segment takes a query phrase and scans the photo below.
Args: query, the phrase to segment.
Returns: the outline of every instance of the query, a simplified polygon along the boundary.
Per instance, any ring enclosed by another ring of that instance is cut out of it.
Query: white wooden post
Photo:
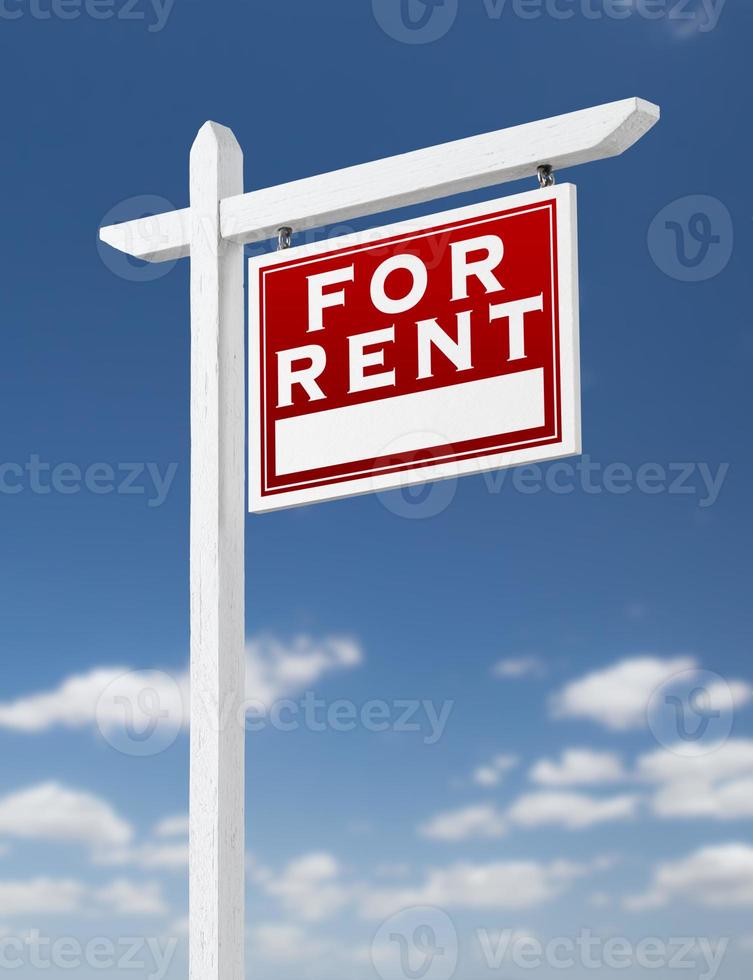
[[[244,449],[245,443],[243,246],[222,239],[220,232],[220,200],[243,192],[243,154],[231,130],[208,121],[199,131],[190,154],[191,356],[191,507],[190,530],[191,641],[191,745],[190,796],[189,936],[190,980],[242,980],[244,973],[244,727],[239,708],[245,695],[244,558],[245,497],[244,490]]]
[[[280,226],[289,225],[299,231],[535,175],[539,164],[551,164],[555,170],[621,154],[653,127],[660,117],[658,106],[633,98],[248,193],[243,192],[242,153],[231,131],[210,121],[201,128],[190,154],[190,208],[100,228],[101,240],[130,255],[157,263],[191,255],[191,729],[189,916],[190,980],[242,980],[244,973],[244,721],[240,713],[244,692],[244,536],[245,514],[244,447],[245,442],[243,244],[272,236]]]

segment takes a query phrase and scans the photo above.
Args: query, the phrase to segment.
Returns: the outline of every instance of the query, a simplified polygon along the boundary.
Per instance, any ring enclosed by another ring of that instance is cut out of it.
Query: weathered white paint
[[[242,152],[231,131],[210,121],[201,128],[190,153],[191,233],[191,506],[190,535],[191,637],[191,731],[189,912],[190,980],[242,980],[244,973],[244,729],[239,709],[244,696],[244,537],[245,515],[244,478],[244,334],[243,247],[220,239],[219,200],[243,191]]]
[[[383,211],[536,175],[538,165],[549,164],[556,170],[621,154],[650,130],[660,117],[660,108],[644,100],[631,98],[308,178],[244,194],[229,194],[221,203],[222,237],[242,244],[272,238],[280,226],[287,225],[298,231],[341,222]],[[191,222],[189,208],[101,229],[101,240],[127,253],[148,261],[165,261],[189,255]]]
[[[244,694],[244,437],[243,264],[241,243],[270,237],[285,223],[301,230],[534,175],[539,163],[561,168],[620,154],[638,140],[659,120],[659,108],[641,99],[618,102],[243,195],[242,153],[231,131],[211,122],[199,132],[191,153],[190,208],[99,229],[101,240],[135,257],[156,262],[191,256],[191,429],[191,613],[190,970],[190,980],[241,980],[244,970],[244,731],[232,723]]]

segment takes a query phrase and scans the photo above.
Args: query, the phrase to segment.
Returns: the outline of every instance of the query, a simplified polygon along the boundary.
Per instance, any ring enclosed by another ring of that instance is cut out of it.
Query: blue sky
[[[248,736],[249,975],[281,978],[399,976],[380,925],[399,909],[432,906],[437,937],[450,919],[465,978],[526,976],[516,963],[490,964],[483,951],[509,928],[545,941],[590,929],[601,937],[730,939],[715,975],[730,980],[748,977],[753,953],[753,693],[750,552],[751,190],[746,179],[750,10],[745,4],[558,4],[574,14],[563,20],[549,8],[468,0],[427,14],[428,34],[402,26],[395,1],[149,4],[71,7],[7,0],[0,14],[0,75],[3,81],[2,385],[2,690],[0,704],[0,931],[6,936],[179,940],[166,976],[184,976],[186,895],[182,817],[187,807],[187,738],[174,730],[159,753],[136,758],[120,751],[106,717],[108,684],[127,670],[159,670],[167,699],[182,685],[188,646],[188,265],[142,269],[96,243],[97,229],[109,212],[124,220],[151,207],[186,206],[188,148],[208,117],[232,127],[244,151],[246,186],[251,189],[637,94],[662,106],[661,124],[625,156],[562,173],[579,191],[584,452],[599,472],[573,472],[573,493],[552,493],[541,476],[472,477],[417,497],[367,497],[247,519],[247,612],[251,676],[269,704],[313,692],[327,704],[385,702],[391,730],[264,730]],[[680,672],[670,689],[681,697],[700,684],[720,712],[689,761],[671,737],[671,716],[645,712],[652,693]],[[495,190],[354,223],[359,228],[501,195]],[[629,466],[628,492],[612,493],[604,466]],[[417,702],[418,731],[400,731],[404,701]],[[27,943],[16,977],[36,977]],[[698,942],[687,977],[705,976]],[[117,976],[121,971],[88,966],[78,976]],[[439,980],[448,961],[438,957],[425,976]],[[659,466],[652,493],[646,492],[646,464]],[[647,973],[633,956],[622,977]]]

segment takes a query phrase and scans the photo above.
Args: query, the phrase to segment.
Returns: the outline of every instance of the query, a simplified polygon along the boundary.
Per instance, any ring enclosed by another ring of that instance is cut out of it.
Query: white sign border
[[[577,214],[577,194],[575,184],[562,184],[411,219],[248,259],[248,420],[248,508],[251,513],[263,513],[316,503],[422,484],[526,464],[548,461],[581,454],[581,434]],[[259,310],[259,269],[354,246],[360,247],[392,237],[424,231],[436,225],[448,224],[550,200],[557,201],[557,235],[560,361],[561,437],[558,443],[433,464],[372,476],[359,476],[339,482],[296,490],[286,490],[270,496],[261,496],[261,419],[259,401],[261,363],[258,355],[261,329]]]

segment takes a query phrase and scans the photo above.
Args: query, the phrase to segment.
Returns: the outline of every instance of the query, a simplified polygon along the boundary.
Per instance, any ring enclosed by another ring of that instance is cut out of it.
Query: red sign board
[[[562,185],[249,260],[250,331],[249,336],[249,506],[258,512],[560,457],[580,452],[580,438],[575,187]]]

